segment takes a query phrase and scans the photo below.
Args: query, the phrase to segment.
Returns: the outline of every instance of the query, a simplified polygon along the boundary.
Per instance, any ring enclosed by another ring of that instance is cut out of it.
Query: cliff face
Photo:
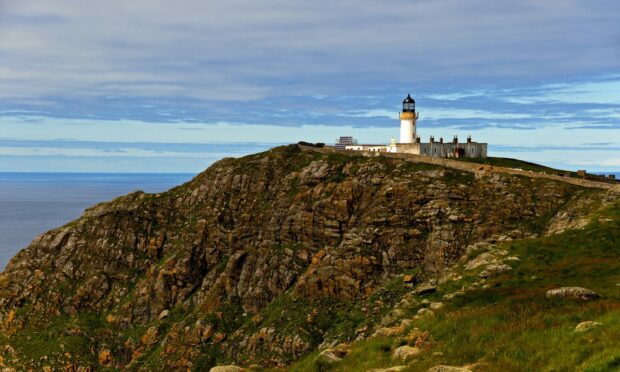
[[[144,369],[179,367],[203,368],[215,362],[232,361],[273,365],[291,362],[333,335],[334,339],[368,323],[395,299],[389,287],[396,276],[409,273],[416,280],[440,272],[463,255],[468,245],[485,240],[527,237],[544,231],[547,224],[566,204],[597,192],[559,182],[497,173],[484,175],[402,160],[319,153],[292,145],[239,159],[222,159],[189,183],[155,196],[138,192],[89,208],[80,219],[36,238],[31,245],[15,256],[0,277],[0,321],[4,363],[20,368],[48,366],[97,366]],[[321,317],[326,309],[346,311],[355,308],[354,313],[338,315],[347,328]]]

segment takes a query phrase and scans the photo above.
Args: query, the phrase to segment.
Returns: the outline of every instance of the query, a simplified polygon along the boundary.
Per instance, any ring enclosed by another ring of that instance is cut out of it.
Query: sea
[[[136,190],[141,190],[151,193],[161,192],[190,180],[196,174],[180,174],[174,173],[164,174],[142,173],[138,174],[82,173],[0,173],[0,270],[4,270],[9,260],[20,250],[26,247],[35,237],[44,232],[63,225],[79,217],[87,207],[100,202],[109,200]]]

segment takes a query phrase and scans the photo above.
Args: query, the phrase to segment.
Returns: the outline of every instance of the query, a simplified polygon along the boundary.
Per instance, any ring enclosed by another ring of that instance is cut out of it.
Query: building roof
[[[415,103],[415,101],[410,95],[409,93],[408,95],[403,102],[403,104],[406,103]]]

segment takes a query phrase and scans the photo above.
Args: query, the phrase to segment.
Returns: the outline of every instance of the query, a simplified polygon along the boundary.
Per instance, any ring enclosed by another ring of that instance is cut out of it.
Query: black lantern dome
[[[403,102],[403,112],[415,112],[415,101],[408,93],[408,95]]]

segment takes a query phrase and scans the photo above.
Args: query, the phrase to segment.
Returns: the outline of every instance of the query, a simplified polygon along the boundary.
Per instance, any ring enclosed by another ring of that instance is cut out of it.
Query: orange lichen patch
[[[101,350],[98,357],[100,365],[106,367],[111,365],[112,361],[112,354],[110,350],[106,349],[102,350]]]

